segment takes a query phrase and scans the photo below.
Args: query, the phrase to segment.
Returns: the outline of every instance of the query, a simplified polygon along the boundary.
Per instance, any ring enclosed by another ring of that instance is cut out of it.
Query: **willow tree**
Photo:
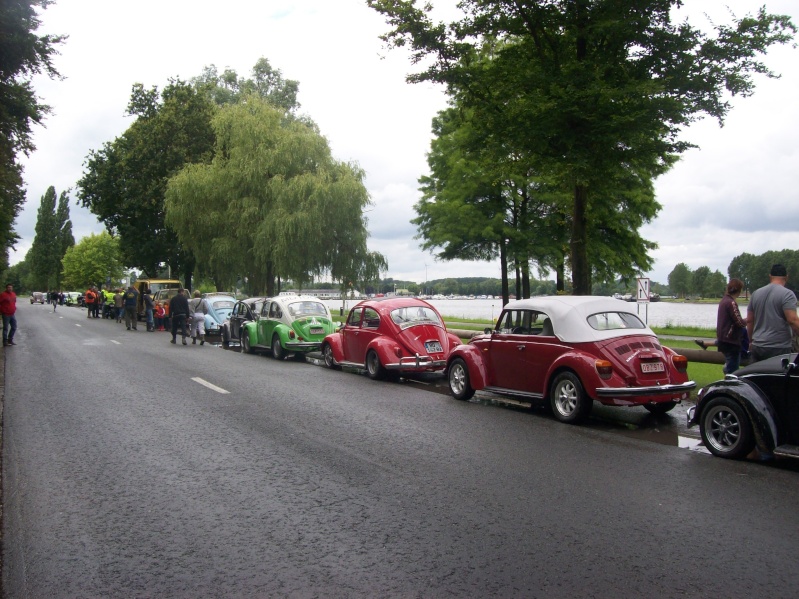
[[[252,289],[274,294],[276,277],[291,279],[301,285],[316,276],[328,273],[336,282],[372,278],[387,265],[381,255],[368,252],[366,244],[368,235],[363,211],[371,202],[363,182],[363,172],[356,165],[334,161],[328,144],[312,124],[292,117],[258,96],[247,96],[240,103],[221,107],[211,122],[216,140],[214,157],[210,164],[190,164],[169,180],[165,198],[166,223],[176,231],[181,244],[188,248],[216,279],[228,283],[247,276]]]
[[[574,294],[588,294],[591,288],[590,242],[592,214],[609,212],[618,197],[606,189],[607,182],[630,173],[651,180],[670,169],[678,155],[693,146],[679,137],[682,128],[705,114],[722,121],[731,107],[727,94],[746,96],[754,92],[753,74],[774,75],[759,58],[774,44],[790,42],[796,29],[787,16],[767,14],[765,8],[706,33],[686,22],[674,24],[671,12],[683,3],[676,0],[461,0],[462,20],[441,24],[430,20],[431,2],[418,9],[414,0],[366,0],[369,5],[385,15],[392,30],[382,37],[391,45],[412,47],[414,61],[425,66],[423,70],[410,76],[408,80],[442,82],[464,102],[480,110],[488,129],[519,153],[536,157],[536,167],[569,187],[571,193],[569,254]],[[492,47],[501,43],[486,64],[478,60],[487,45]],[[491,79],[491,96],[484,94],[486,80]]]

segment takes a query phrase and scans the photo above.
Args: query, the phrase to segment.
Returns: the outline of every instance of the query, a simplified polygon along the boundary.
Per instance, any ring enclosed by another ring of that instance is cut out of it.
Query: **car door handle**
[[[521,344],[517,346],[517,350],[522,351],[526,349],[526,345],[522,344]]]

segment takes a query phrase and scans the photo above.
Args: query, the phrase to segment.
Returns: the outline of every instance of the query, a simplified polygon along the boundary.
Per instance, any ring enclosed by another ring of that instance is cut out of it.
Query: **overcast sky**
[[[35,87],[42,100],[54,108],[44,127],[35,129],[36,152],[24,161],[28,200],[15,225],[22,240],[9,258],[12,265],[22,260],[31,245],[40,198],[51,184],[59,192],[72,187],[71,217],[76,241],[103,228],[92,214],[76,205],[74,191],[88,153],[123,133],[132,121],[123,115],[133,83],[162,88],[172,76],[188,80],[213,63],[220,71],[228,67],[249,78],[254,63],[263,56],[287,78],[299,81],[300,110],[314,120],[329,141],[336,159],[360,163],[367,173],[366,183],[375,206],[369,211],[370,248],[382,252],[389,261],[388,277],[419,282],[448,277],[477,276],[500,277],[499,263],[443,262],[420,250],[412,220],[418,196],[418,178],[427,172],[426,153],[429,149],[431,118],[447,104],[442,90],[430,84],[405,84],[405,76],[414,69],[404,52],[386,50],[378,36],[388,30],[381,16],[366,6],[365,0],[232,0],[224,3],[208,0],[59,0],[44,12],[41,32],[69,35],[55,63],[65,80],[35,79]],[[731,259],[740,253],[799,248],[799,184],[799,50],[780,46],[768,54],[765,62],[783,77],[777,81],[758,78],[754,97],[736,100],[723,129],[709,118],[686,130],[685,138],[701,147],[685,154],[679,164],[656,182],[657,196],[663,208],[658,218],[642,230],[644,237],[659,244],[650,278],[666,284],[668,273],[681,261],[693,269],[705,265],[725,273]],[[740,16],[765,2],[770,12],[789,15],[799,25],[799,3],[795,0],[686,0],[693,25],[706,26],[704,12],[716,22],[728,22],[727,6]],[[433,0],[438,11],[451,10],[455,0]]]

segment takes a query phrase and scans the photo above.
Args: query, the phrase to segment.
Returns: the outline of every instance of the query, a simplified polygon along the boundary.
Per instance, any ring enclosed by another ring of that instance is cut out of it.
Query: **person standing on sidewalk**
[[[783,264],[773,264],[770,273],[770,284],[753,291],[747,311],[746,324],[751,343],[752,362],[761,361],[771,357],[792,353],[792,332],[799,336],[799,317],[797,313],[797,299],[793,291],[786,288],[787,270]]]
[[[3,346],[17,345],[13,340],[17,328],[17,324],[15,315],[16,309],[16,295],[13,290],[13,286],[8,284],[4,292],[0,293],[0,311],[3,321]]]
[[[723,374],[731,374],[739,368],[740,364],[744,334],[746,330],[746,324],[741,315],[736,301],[743,288],[743,283],[740,279],[732,278],[727,285],[726,293],[719,304],[717,318],[717,326],[716,330],[718,350],[725,355],[725,363],[723,369]]]
[[[138,292],[131,284],[124,295],[125,315],[125,321],[127,330],[137,330],[137,314]]]
[[[170,299],[169,304],[169,312],[172,322],[171,330],[172,336],[171,343],[176,345],[176,339],[178,328],[180,328],[182,333],[182,344],[187,345],[186,336],[187,338],[186,323],[187,319],[190,314],[188,299],[184,294],[185,290],[180,288],[177,294]]]

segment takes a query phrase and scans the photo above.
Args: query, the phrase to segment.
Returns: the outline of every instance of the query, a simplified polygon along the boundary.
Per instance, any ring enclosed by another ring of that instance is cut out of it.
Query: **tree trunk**
[[[556,292],[565,292],[565,264],[562,256],[558,261],[556,269]]]
[[[586,217],[587,205],[587,188],[583,185],[576,185],[574,192],[574,205],[571,242],[571,256],[573,295],[590,295],[591,290],[590,277],[590,270],[587,253],[587,221]]]
[[[524,299],[530,297],[530,285],[529,264],[529,260],[525,260],[522,264],[521,268],[522,272],[522,298]]]
[[[500,240],[500,251],[501,273],[502,297],[503,306],[509,302],[509,285],[508,274],[507,253],[504,240]]]

